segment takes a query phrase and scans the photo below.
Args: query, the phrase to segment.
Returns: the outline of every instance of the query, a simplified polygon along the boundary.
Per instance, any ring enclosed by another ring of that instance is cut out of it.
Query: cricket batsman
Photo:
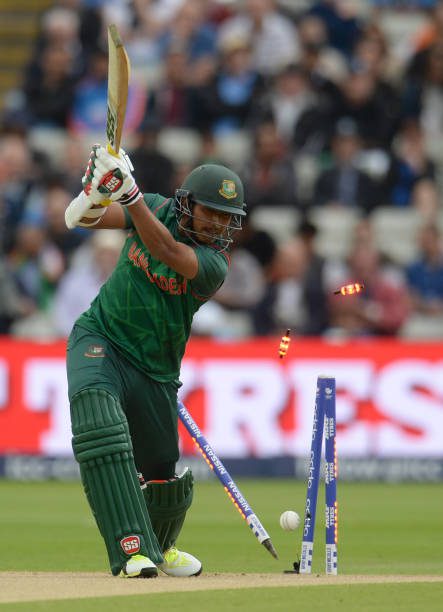
[[[240,230],[245,208],[242,182],[236,174],[224,166],[213,164],[199,166],[188,175],[173,197],[141,193],[132,174],[132,165],[122,148],[118,156],[110,154],[105,147],[94,145],[82,183],[84,188],[65,211],[66,226],[78,225],[95,229],[127,229],[128,234],[116,268],[88,309],[76,322],[68,340],[67,363],[73,451],[79,464],[84,490],[107,549],[112,574],[127,577],[151,578],[157,576],[159,570],[170,576],[195,576],[201,573],[202,563],[191,554],[178,550],[175,545],[193,496],[193,477],[189,468],[177,476],[175,468],[179,455],[177,420],[177,394],[181,361],[190,332],[193,315],[217,290],[223,282],[229,266],[228,250],[234,230]],[[88,203],[81,221],[73,221],[74,211]]]

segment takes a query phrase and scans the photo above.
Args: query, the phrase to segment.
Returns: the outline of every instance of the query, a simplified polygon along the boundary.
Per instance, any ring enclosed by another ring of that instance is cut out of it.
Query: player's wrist
[[[118,200],[121,205],[125,207],[131,206],[139,201],[142,195],[140,189],[134,181],[134,185],[129,192],[122,195]]]

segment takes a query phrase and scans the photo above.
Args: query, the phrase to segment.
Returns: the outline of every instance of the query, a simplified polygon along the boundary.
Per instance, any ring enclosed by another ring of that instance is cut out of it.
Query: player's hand
[[[72,229],[78,226],[89,227],[96,225],[100,220],[106,211],[105,206],[111,202],[105,200],[103,195],[97,192],[92,194],[92,181],[96,158],[96,152],[100,145],[94,145],[92,148],[85,173],[82,179],[83,190],[70,204],[65,212],[65,222],[68,228]]]
[[[99,144],[94,144],[92,148],[85,172],[84,176],[82,178],[82,184],[84,193],[88,196],[90,202],[96,204],[100,204],[107,205],[111,202],[109,201],[106,202],[106,196],[100,193],[93,189],[92,181],[94,173],[96,167],[97,151],[101,145]]]
[[[141,194],[139,189],[132,174],[133,168],[129,158],[122,148],[117,156],[113,155],[104,148],[100,146],[95,151],[95,158],[91,166],[92,176],[90,196],[95,201],[95,193],[99,194],[103,197],[115,202],[119,202],[122,206],[128,206],[134,204],[139,198]]]
[[[70,230],[78,226],[85,227],[90,227],[97,224],[105,213],[107,208],[99,204],[94,204],[83,189],[78,196],[70,203],[65,212],[65,221],[66,225]]]

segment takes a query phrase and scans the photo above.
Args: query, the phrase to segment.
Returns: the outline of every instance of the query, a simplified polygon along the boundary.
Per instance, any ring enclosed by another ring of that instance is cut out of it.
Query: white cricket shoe
[[[170,547],[163,555],[165,562],[157,566],[163,572],[169,576],[178,577],[183,577],[198,576],[202,570],[202,565],[200,561],[190,554],[179,550],[174,547]]]
[[[128,560],[120,572],[120,577],[129,578],[153,578],[158,576],[157,566],[147,557],[142,555],[133,555]]]

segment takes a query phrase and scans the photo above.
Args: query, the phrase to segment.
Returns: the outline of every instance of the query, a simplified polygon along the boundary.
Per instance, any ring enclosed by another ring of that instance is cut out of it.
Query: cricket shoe
[[[128,560],[120,572],[120,577],[129,578],[153,578],[158,576],[158,572],[157,567],[148,557],[140,555],[133,555]]]
[[[174,547],[170,547],[163,555],[165,561],[157,567],[163,572],[169,576],[178,577],[183,577],[198,576],[202,570],[202,565],[200,561],[190,554],[179,550]]]

